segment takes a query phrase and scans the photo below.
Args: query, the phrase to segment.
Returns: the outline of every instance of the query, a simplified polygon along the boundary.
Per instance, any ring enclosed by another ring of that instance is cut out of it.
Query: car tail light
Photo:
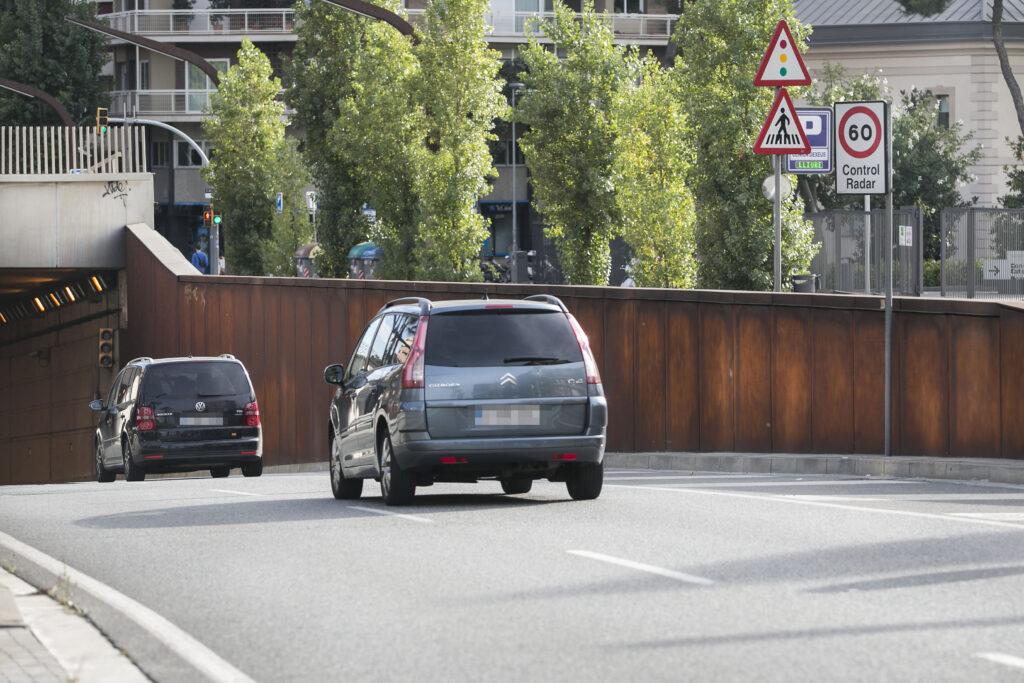
[[[574,460],[579,456],[575,453],[564,453],[562,454],[556,454],[551,458],[554,460]]]
[[[601,381],[596,361],[591,350],[588,337],[579,324],[575,317],[568,313],[566,314],[581,350],[585,365],[585,370],[588,384],[601,384]]]
[[[442,456],[440,459],[441,464],[462,464],[468,462],[468,458],[462,457]]]
[[[137,431],[149,431],[155,429],[155,417],[153,408],[148,406],[139,406],[136,410],[136,427]]]
[[[413,341],[413,347],[409,357],[406,361],[403,372],[403,389],[424,388],[425,340],[429,317],[422,316]]]
[[[258,405],[256,401],[254,401],[247,404],[244,409],[245,424],[248,426],[260,426],[260,419]]]

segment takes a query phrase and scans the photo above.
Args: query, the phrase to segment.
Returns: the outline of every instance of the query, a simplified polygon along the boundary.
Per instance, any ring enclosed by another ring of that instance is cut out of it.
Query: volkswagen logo
[[[197,412],[203,412],[206,410],[206,406],[205,402],[201,401],[199,401],[195,404],[195,408]]]
[[[517,385],[517,381],[514,375],[507,373],[499,379],[499,385],[503,386],[508,384]]]

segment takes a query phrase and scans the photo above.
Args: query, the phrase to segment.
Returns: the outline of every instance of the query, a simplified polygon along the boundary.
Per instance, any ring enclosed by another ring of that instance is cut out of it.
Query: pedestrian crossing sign
[[[758,154],[809,154],[811,148],[799,118],[796,113],[792,102],[785,88],[781,88],[777,93],[771,110],[754,145],[753,151]]]

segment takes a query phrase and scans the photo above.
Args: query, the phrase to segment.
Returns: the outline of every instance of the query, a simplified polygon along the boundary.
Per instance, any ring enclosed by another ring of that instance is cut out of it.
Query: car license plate
[[[526,405],[524,406],[508,406],[492,408],[477,408],[475,412],[475,425],[480,426],[536,426],[540,424],[540,405]]]
[[[223,425],[223,416],[217,416],[215,417],[180,417],[180,425],[185,426],[219,426]]]

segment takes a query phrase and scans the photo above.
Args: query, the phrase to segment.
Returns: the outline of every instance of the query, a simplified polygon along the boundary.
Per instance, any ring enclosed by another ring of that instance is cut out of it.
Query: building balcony
[[[173,38],[174,42],[213,42],[226,38],[235,39],[245,36],[254,39],[294,40],[294,12],[290,9],[274,9],[240,10],[225,9],[221,10],[142,10],[105,14],[100,16],[111,28],[156,39]],[[122,42],[112,38],[113,43]]]
[[[112,28],[156,39],[173,38],[174,42],[213,42],[245,35],[251,39],[295,40],[293,10],[142,10],[114,13],[101,16]],[[630,14],[606,14],[605,20],[613,31],[617,42],[648,44],[665,44],[678,15]],[[484,17],[493,28],[488,40],[500,43],[524,43],[527,37],[526,28],[529,20],[552,21],[554,14],[549,12],[487,12]],[[407,10],[409,21],[414,24],[423,20],[424,10]],[[113,38],[112,43],[122,42]]]
[[[128,116],[185,121],[199,121],[205,111],[209,106],[209,98],[215,91],[185,90],[126,90],[110,92],[109,116],[118,118]],[[285,115],[294,114],[294,110],[285,108]],[[278,100],[282,97],[283,93],[279,93]]]

